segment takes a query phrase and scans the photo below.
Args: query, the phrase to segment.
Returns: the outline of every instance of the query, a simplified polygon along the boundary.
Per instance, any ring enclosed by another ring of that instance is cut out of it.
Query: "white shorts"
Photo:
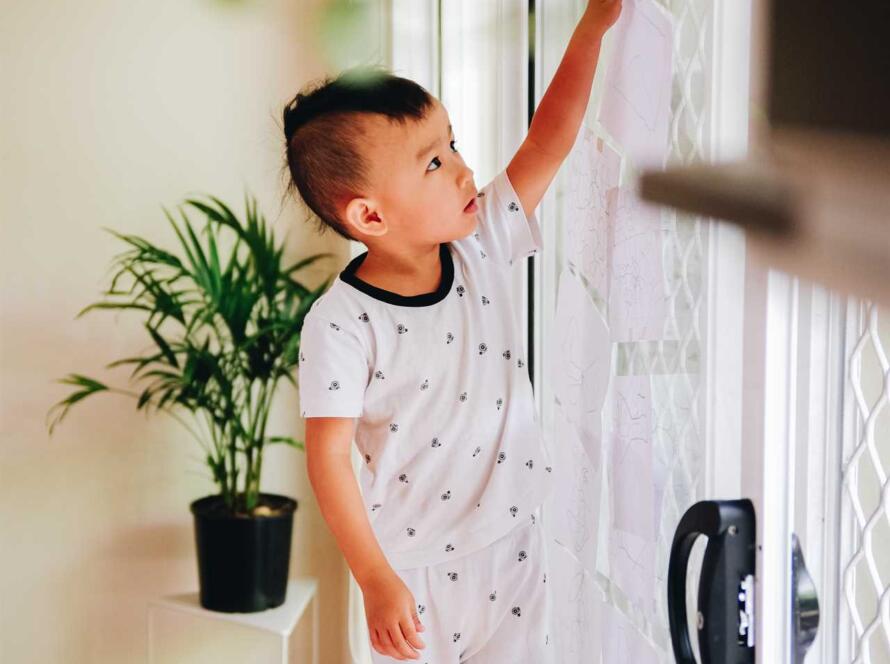
[[[371,647],[373,664],[387,664],[398,661],[412,661],[424,664],[553,664],[555,660],[551,623],[552,601],[547,580],[548,563],[544,529],[540,522],[539,506],[526,522],[519,524],[507,534],[484,548],[457,559],[435,565],[395,571],[411,591],[417,604],[417,614],[426,630],[417,633],[425,644],[418,659],[399,660],[381,654]]]

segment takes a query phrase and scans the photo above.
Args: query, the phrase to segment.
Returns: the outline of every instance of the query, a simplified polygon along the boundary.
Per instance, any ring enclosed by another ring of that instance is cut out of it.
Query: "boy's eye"
[[[441,162],[438,157],[434,157],[431,161],[430,163],[437,162],[441,165]],[[452,145],[456,142],[456,138],[449,143]],[[427,168],[427,172],[433,172],[428,169]],[[457,152],[457,148],[454,148],[454,151]],[[437,169],[432,169],[435,170],[439,170]]]

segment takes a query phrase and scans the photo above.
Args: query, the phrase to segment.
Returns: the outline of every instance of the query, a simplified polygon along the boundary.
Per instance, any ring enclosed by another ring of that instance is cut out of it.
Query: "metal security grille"
[[[849,306],[847,326],[848,347],[845,389],[843,475],[841,502],[841,603],[839,639],[840,661],[867,664],[890,663],[890,482],[887,477],[890,466],[890,410],[887,406],[890,390],[890,365],[887,354],[890,343],[890,317],[873,303],[859,302]]]
[[[661,211],[665,294],[667,298],[667,316],[662,338],[656,341],[618,344],[616,375],[652,375],[653,428],[652,439],[655,467],[664,476],[664,492],[659,515],[655,565],[655,619],[648,623],[645,616],[630,612],[629,618],[656,647],[664,662],[672,661],[665,592],[670,546],[675,528],[685,510],[704,495],[704,435],[701,387],[703,380],[701,354],[703,336],[700,322],[705,321],[704,301],[709,223],[704,219],[665,208]],[[667,0],[664,4],[675,20],[673,91],[671,105],[669,165],[706,161],[709,157],[705,140],[708,117],[710,54],[707,48],[711,26],[712,4],[711,0]],[[609,589],[618,606],[624,605],[621,589],[614,586]]]
[[[656,341],[618,344],[616,375],[652,375],[653,430],[652,443],[656,470],[664,475],[664,491],[658,523],[658,534],[655,563],[655,620],[647,621],[645,616],[630,612],[628,617],[641,633],[649,638],[664,662],[673,662],[668,628],[666,588],[669,553],[674,531],[684,511],[704,494],[703,460],[705,451],[702,393],[702,323],[706,318],[704,298],[707,272],[706,252],[710,221],[663,207],[661,212],[664,282],[667,304],[667,316],[662,338]],[[712,0],[666,0],[663,4],[674,16],[674,56],[668,165],[707,161],[710,156],[706,142],[711,82],[710,35],[712,27]],[[620,588],[612,586],[609,591],[618,606],[625,606]]]
[[[663,282],[666,304],[665,326],[656,340],[617,343],[612,366],[612,376],[650,376],[652,405],[651,436],[654,472],[664,486],[657,519],[654,576],[651,592],[654,610],[643,610],[633,600],[634,591],[593,570],[585,569],[586,579],[577,579],[579,598],[586,583],[595,585],[602,592],[605,602],[622,615],[633,634],[623,634],[620,640],[628,645],[617,648],[632,660],[640,652],[629,645],[633,640],[644,641],[662,663],[673,662],[668,626],[666,588],[669,553],[674,531],[684,511],[705,494],[704,362],[702,357],[708,311],[706,298],[710,220],[664,208],[660,211]],[[657,0],[673,18],[673,71],[667,166],[712,160],[713,156],[710,143],[714,14],[713,0]],[[590,645],[579,641],[560,648],[568,664],[599,661],[583,648]],[[607,400],[603,420],[603,448],[608,448],[612,409]],[[576,266],[567,260],[567,247],[561,246],[557,256],[557,273],[565,266],[577,274]],[[557,209],[562,211],[568,186],[562,174],[557,181]],[[585,285],[591,298],[607,320],[606,297]],[[551,428],[553,415],[545,401],[545,424]],[[604,474],[604,494],[609,492],[608,473]],[[600,539],[599,550],[608,550],[610,544]],[[582,629],[581,614],[587,609],[579,608],[578,629]],[[626,166],[621,180],[626,183],[630,174]],[[556,289],[545,281],[544,290]],[[588,120],[586,125],[598,131],[596,126]],[[554,310],[545,301],[545,310]],[[567,219],[558,219],[560,227]]]

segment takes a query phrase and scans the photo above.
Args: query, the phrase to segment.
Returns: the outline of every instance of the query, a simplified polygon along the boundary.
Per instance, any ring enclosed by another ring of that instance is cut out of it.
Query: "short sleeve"
[[[479,206],[475,236],[484,252],[497,261],[510,266],[520,259],[528,257],[542,250],[541,232],[534,210],[530,217],[526,217],[520,201],[504,169],[479,191],[482,195],[477,199]]]
[[[360,340],[351,332],[337,324],[308,314],[304,319],[301,335],[298,368],[300,411],[302,417],[358,417],[362,415],[365,391],[369,380],[369,365]]]

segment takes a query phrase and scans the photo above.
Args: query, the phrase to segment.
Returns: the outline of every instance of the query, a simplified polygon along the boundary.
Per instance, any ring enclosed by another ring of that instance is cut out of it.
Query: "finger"
[[[382,654],[386,654],[380,640],[379,635],[377,630],[369,626],[369,639],[373,648],[378,652]]]
[[[383,646],[383,654],[399,660],[405,659],[398,652],[397,648],[393,643],[387,628],[382,628],[378,630],[380,644]]]
[[[416,613],[414,614],[413,615],[413,619],[415,624],[415,628],[419,631],[423,631],[425,630],[425,626],[423,624],[420,620]]]
[[[405,640],[399,622],[396,622],[387,630],[397,651],[401,654],[404,659],[415,659],[419,658],[419,653],[412,649]]]
[[[416,627],[414,623],[416,616],[414,616],[414,620],[410,620],[407,618],[403,619],[400,624],[404,637],[408,643],[416,649],[420,649],[425,647],[424,643],[416,632]]]

